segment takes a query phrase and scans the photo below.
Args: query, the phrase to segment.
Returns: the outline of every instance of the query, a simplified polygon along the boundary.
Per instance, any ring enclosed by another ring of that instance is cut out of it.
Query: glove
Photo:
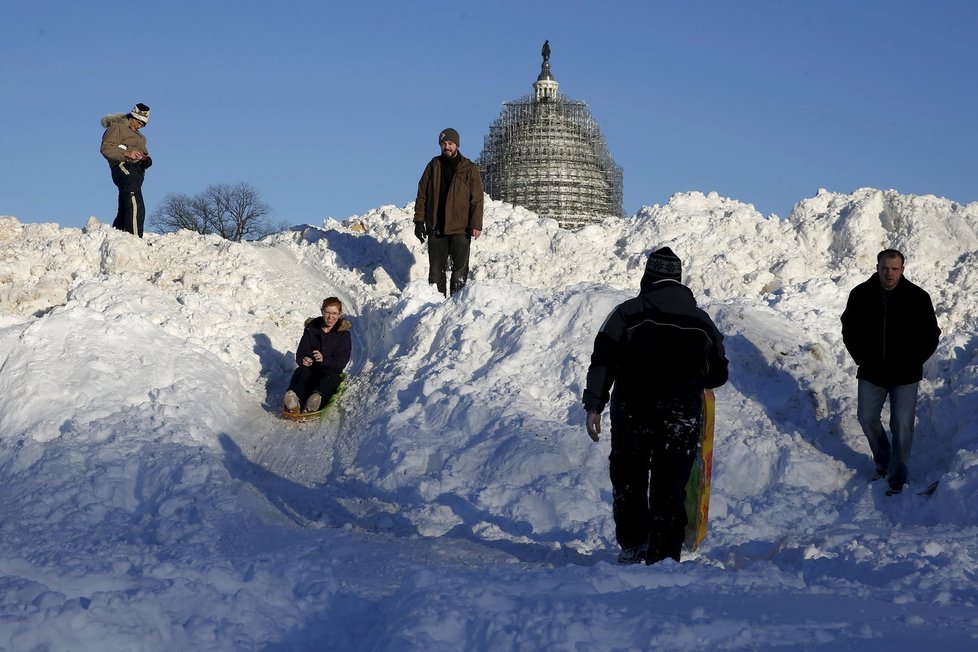
[[[599,435],[601,430],[600,423],[601,417],[599,412],[592,412],[588,411],[586,418],[586,429],[589,436],[594,442],[598,442],[600,438]]]
[[[427,234],[426,226],[424,222],[415,222],[415,234],[421,243],[425,242]]]

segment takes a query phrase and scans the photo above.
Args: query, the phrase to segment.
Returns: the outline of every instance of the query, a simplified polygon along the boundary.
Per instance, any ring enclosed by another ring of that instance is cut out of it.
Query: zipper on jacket
[[[881,290],[881,299],[883,319],[883,331],[882,340],[883,344],[882,349],[882,362],[885,367],[887,354],[887,332],[888,310],[888,298],[885,290]]]

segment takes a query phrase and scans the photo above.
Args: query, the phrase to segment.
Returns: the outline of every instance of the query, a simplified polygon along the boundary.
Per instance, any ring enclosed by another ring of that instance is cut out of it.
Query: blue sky
[[[684,191],[714,191],[782,216],[821,187],[840,193],[870,187],[941,196],[963,203],[978,200],[978,93],[977,2],[827,1],[513,2],[213,2],[121,3],[6,0],[0,22],[0,214],[79,227],[92,215],[111,223],[117,201],[106,164],[99,154],[100,117],[145,101],[153,110],[145,132],[154,161],[143,190],[150,214],[167,193],[195,194],[210,184],[248,182],[257,188],[279,222],[318,224],[325,216],[340,219],[387,204],[403,205],[413,200],[424,164],[437,153],[436,133],[448,125],[459,129],[463,154],[475,160],[502,103],[528,94],[539,70],[541,43],[551,40],[552,70],[565,96],[587,102],[624,174],[625,209],[628,215]]]

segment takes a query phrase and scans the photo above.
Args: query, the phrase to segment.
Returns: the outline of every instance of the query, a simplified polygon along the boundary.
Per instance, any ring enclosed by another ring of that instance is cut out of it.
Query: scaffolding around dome
[[[539,77],[534,84],[535,94],[504,103],[502,113],[491,125],[478,161],[486,192],[494,199],[520,205],[542,216],[556,219],[561,227],[575,229],[612,215],[623,216],[623,177],[621,169],[610,156],[605,139],[584,102],[560,97],[559,86],[550,73],[550,49],[547,41],[542,52],[544,59]]]

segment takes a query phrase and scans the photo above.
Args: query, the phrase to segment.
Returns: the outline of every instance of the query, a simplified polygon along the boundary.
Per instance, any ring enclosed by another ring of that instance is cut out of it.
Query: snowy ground
[[[820,191],[783,220],[764,218],[749,205],[698,192],[572,233],[513,206],[488,201],[484,236],[473,244],[473,281],[458,297],[444,301],[427,284],[425,250],[413,237],[409,207],[386,206],[354,219],[284,232],[257,243],[237,244],[185,232],[139,240],[92,220],[82,231],[0,218],[0,650],[575,650],[662,649],[974,650],[978,645],[978,425],[978,299],[978,205],[864,189],[847,196]],[[594,333],[613,305],[635,294],[648,251],[669,244],[683,259],[686,280],[725,334],[732,380],[717,392],[717,435],[711,530],[699,552],[650,567],[618,566],[611,519],[607,436],[594,445],[585,434],[580,399]],[[908,254],[906,275],[931,293],[944,334],[922,385],[909,490],[890,498],[868,478],[873,465],[855,420],[855,370],[841,343],[839,318],[850,288],[873,273],[876,252],[892,245]],[[303,322],[332,293],[341,297],[354,327],[353,379],[340,409],[321,425],[294,425],[276,417]],[[916,492],[939,478],[941,487],[929,498]]]

